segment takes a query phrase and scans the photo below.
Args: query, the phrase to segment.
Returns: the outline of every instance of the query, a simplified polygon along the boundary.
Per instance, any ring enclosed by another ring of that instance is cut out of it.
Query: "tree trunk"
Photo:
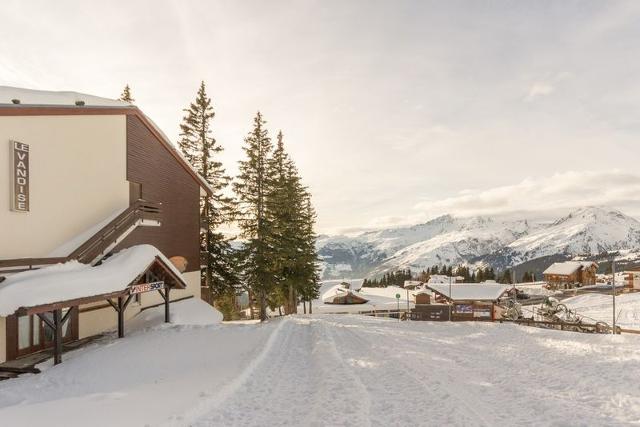
[[[250,316],[251,320],[255,319],[255,315],[253,301],[253,293],[250,289],[248,293],[249,302]]]
[[[312,300],[309,300],[309,314],[312,314]]]
[[[289,283],[288,288],[288,293],[287,310],[287,314],[292,314],[295,312],[294,305],[294,291],[293,287],[291,283]]]
[[[298,312],[298,301],[297,292],[294,288],[293,290],[292,307],[292,312],[295,314],[299,313]]]
[[[307,312],[306,307],[306,303],[303,299],[303,313],[306,314]]]
[[[266,308],[267,310],[266,298],[266,294],[264,290],[260,292],[260,321],[262,322],[266,320],[267,320],[267,313]]]

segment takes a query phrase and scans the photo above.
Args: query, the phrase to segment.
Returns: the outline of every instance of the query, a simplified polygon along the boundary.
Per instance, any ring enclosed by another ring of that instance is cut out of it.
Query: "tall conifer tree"
[[[260,308],[260,321],[266,320],[267,297],[274,290],[277,281],[273,274],[274,268],[273,233],[272,224],[267,211],[267,199],[272,191],[273,181],[268,163],[272,148],[271,140],[268,134],[262,114],[258,112],[253,122],[254,128],[245,138],[244,150],[247,158],[239,162],[239,174],[233,185],[238,202],[238,223],[245,241],[242,248],[244,281],[250,293],[257,297]]]
[[[225,174],[225,170],[219,159],[220,153],[223,149],[212,135],[211,123],[215,115],[211,101],[206,92],[204,80],[200,86],[195,99],[184,111],[186,113],[180,126],[181,131],[180,135],[179,146],[186,159],[207,182],[213,191],[213,195],[204,197],[201,201],[201,218],[204,227],[201,236],[201,249],[205,252],[207,268],[203,271],[204,281],[211,291],[213,299],[234,293],[239,281],[236,272],[237,263],[234,252],[229,241],[219,230],[222,225],[230,221],[233,216],[233,206],[232,199],[225,194],[226,189],[230,182],[230,178]]]

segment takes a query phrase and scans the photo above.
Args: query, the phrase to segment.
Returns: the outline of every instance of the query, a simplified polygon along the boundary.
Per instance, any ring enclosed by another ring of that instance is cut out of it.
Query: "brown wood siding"
[[[6,360],[14,360],[18,355],[18,327],[17,316],[11,315],[6,318]]]
[[[162,203],[162,225],[158,227],[139,227],[126,238],[117,248],[124,248],[139,244],[152,244],[168,257],[183,256],[188,260],[187,271],[196,271],[200,270],[199,253],[199,216],[200,186],[169,151],[137,116],[129,115],[127,119],[127,180],[141,184],[142,197],[147,200]]]

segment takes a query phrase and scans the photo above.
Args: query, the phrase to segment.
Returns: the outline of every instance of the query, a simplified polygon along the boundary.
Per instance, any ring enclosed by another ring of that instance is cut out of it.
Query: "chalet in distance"
[[[594,262],[568,261],[553,264],[543,272],[545,283],[546,281],[551,289],[570,289],[583,286],[591,286],[596,284],[598,264]]]
[[[0,363],[51,347],[55,349],[57,364],[63,342],[82,339],[116,327],[123,334],[125,321],[147,307],[164,304],[168,321],[169,301],[190,297],[200,297],[200,198],[212,190],[189,165],[155,124],[136,107],[128,103],[71,92],[50,92],[0,87],[0,146],[0,197]]]

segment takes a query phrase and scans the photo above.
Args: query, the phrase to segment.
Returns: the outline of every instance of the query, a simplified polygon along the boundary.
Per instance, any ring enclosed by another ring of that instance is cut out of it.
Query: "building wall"
[[[79,339],[96,335],[117,328],[117,313],[112,307],[105,302],[100,302],[82,306],[79,319]],[[125,311],[125,334],[126,332],[126,322],[136,316],[143,308],[163,303],[164,301],[158,292],[148,292],[141,295],[140,304],[132,300]],[[183,276],[187,284],[187,288],[183,290],[174,290],[170,291],[170,297],[171,301],[191,296],[199,298],[200,288],[200,272],[183,273]],[[91,308],[99,308],[92,310],[86,310]]]
[[[88,311],[80,312],[79,319],[79,339],[100,334],[107,331],[116,329],[118,324],[117,319],[117,312],[109,305],[105,306],[103,303],[98,304],[99,309]],[[126,332],[126,322],[140,312],[140,305],[132,301],[125,311],[125,334]],[[83,306],[80,308],[85,310],[90,306]]]
[[[597,268],[594,266],[589,268],[583,269],[581,270],[580,279],[580,283],[584,286],[586,286],[595,285],[597,276]]]
[[[0,260],[23,257],[45,257],[54,249],[111,215],[115,211],[129,205],[129,187],[126,177],[126,119],[124,115],[93,115],[77,116],[0,116],[0,225]],[[11,139],[30,145],[30,213],[11,212],[10,197],[11,170],[9,143]]]
[[[128,164],[127,175],[129,181],[141,184],[142,198],[162,203],[162,227],[139,227],[120,244],[120,249],[143,243],[152,244],[168,257],[183,256],[188,262],[186,272],[199,271],[200,267],[199,242],[200,218],[199,214],[200,200],[200,186],[178,161],[156,138],[137,116],[127,116],[127,160]]]
[[[6,318],[2,317],[0,317],[0,363],[2,363],[6,361],[6,347],[7,349],[6,342]]]

